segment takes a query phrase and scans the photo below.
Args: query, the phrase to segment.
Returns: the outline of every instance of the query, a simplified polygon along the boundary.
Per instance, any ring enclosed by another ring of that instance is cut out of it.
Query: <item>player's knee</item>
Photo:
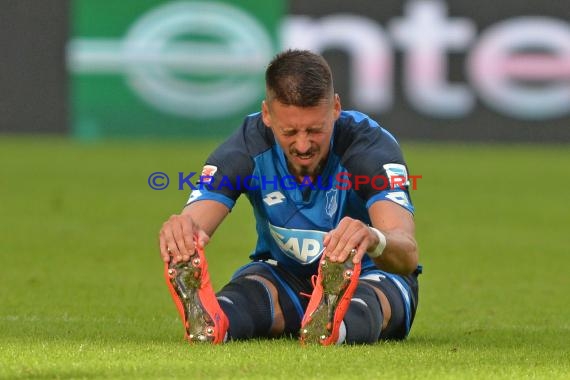
[[[230,325],[228,332],[231,339],[246,339],[258,336],[264,336],[268,333],[273,321],[273,302],[272,297],[268,289],[262,282],[242,276],[233,280],[222,289],[217,295],[220,305],[229,319]]]
[[[274,308],[280,308],[283,320],[282,328],[280,328],[281,334],[291,336],[298,334],[301,324],[301,320],[303,315],[302,306],[294,297],[295,291],[286,285],[286,282],[279,278],[277,274],[268,269],[268,264],[262,263],[254,263],[253,265],[249,265],[243,270],[239,271],[238,277],[255,278],[260,278],[265,279],[268,283],[272,284],[277,292],[277,297],[272,299]],[[273,315],[276,319],[279,316]]]
[[[382,308],[379,300],[374,290],[369,286],[361,283],[357,288],[351,300],[350,306],[344,318],[346,329],[346,337],[345,342],[351,344],[358,344],[373,343],[379,340],[383,319]]]

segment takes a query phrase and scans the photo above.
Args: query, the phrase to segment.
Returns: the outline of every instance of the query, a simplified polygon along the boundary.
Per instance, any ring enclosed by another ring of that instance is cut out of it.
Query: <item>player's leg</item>
[[[375,270],[361,276],[357,289],[351,300],[350,306],[344,318],[346,333],[345,342],[353,344],[366,343],[373,343],[380,340],[404,339],[409,333],[415,314],[418,298],[417,273],[409,276],[399,276]]]
[[[230,326],[228,332],[230,339],[246,339],[256,337],[273,337],[285,334],[295,334],[299,329],[301,319],[306,301],[301,300],[298,295],[302,291],[308,291],[309,283],[296,278],[274,266],[264,262],[253,262],[238,270],[231,280],[217,295],[221,307],[228,317]]]
[[[392,275],[378,270],[368,271],[360,277],[354,277],[354,274],[359,272],[359,268],[349,268],[347,264],[329,263],[323,257],[313,293],[303,320],[301,332],[301,341],[305,343],[315,342],[325,345],[343,343],[372,343],[380,339],[404,339],[407,335],[414,317],[417,304],[417,273],[405,277]]]

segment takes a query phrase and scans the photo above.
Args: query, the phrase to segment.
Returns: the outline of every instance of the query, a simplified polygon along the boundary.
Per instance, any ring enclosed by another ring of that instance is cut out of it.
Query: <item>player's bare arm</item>
[[[172,256],[173,263],[184,261],[188,261],[190,257],[195,251],[194,240],[195,236],[199,245],[204,246],[208,243],[209,239],[228,213],[229,209],[224,205],[218,202],[209,200],[204,200],[192,203],[185,207],[181,214],[173,215],[164,223],[160,231],[159,236],[160,255],[164,262],[169,262]]]
[[[373,259],[379,268],[395,274],[410,274],[416,269],[418,262],[418,250],[414,235],[415,231],[415,224],[411,213],[400,206],[390,201],[377,201],[370,207],[369,212],[373,227],[379,230],[386,238],[386,245],[379,256]],[[353,260],[356,264],[368,252],[373,252],[380,243],[379,236],[360,220],[346,217],[340,221],[339,225],[326,236],[324,242],[326,247],[325,254],[333,261],[344,262],[355,249]]]
[[[373,227],[375,227],[385,235],[387,244],[382,254],[373,260],[380,269],[393,273],[407,275],[415,271],[418,265],[419,255],[418,247],[415,237],[415,224],[412,213],[394,202],[385,200],[376,202],[369,208],[369,212]]]

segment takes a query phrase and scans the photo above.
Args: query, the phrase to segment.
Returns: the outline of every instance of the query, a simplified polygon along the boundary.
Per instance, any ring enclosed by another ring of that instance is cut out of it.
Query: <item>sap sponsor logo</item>
[[[325,232],[313,230],[289,229],[275,226],[268,222],[268,224],[271,235],[279,248],[284,254],[304,265],[313,263],[318,260],[322,252],[323,242]]]

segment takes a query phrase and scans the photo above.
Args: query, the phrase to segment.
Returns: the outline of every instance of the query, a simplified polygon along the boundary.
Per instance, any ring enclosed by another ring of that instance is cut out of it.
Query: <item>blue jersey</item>
[[[188,203],[204,200],[214,200],[222,203],[231,209],[240,194],[244,193],[250,201],[255,215],[258,238],[255,249],[250,258],[263,260],[272,259],[295,274],[304,276],[316,273],[318,261],[323,249],[323,238],[328,231],[335,228],[343,217],[349,216],[370,224],[368,209],[375,201],[388,200],[396,203],[413,213],[413,209],[408,190],[408,174],[401,150],[395,138],[366,115],[353,111],[342,111],[334,126],[329,154],[321,174],[313,182],[307,178],[299,184],[289,171],[283,150],[276,142],[271,129],[264,124],[260,113],[249,115],[239,129],[210,155],[206,162],[199,185],[191,194]],[[372,260],[366,255],[363,261],[363,269],[374,267]],[[389,182],[398,177],[397,186]]]

